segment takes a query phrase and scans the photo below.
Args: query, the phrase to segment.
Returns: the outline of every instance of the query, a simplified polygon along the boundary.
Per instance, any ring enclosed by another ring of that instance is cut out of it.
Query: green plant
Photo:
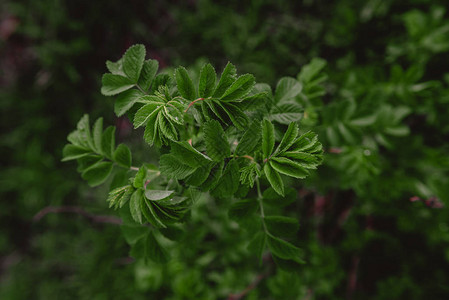
[[[178,67],[172,76],[164,73],[157,74],[158,62],[154,60],[145,60],[146,51],[143,45],[135,45],[128,49],[118,62],[107,62],[109,73],[102,77],[102,94],[116,97],[115,110],[117,117],[126,114],[133,122],[135,128],[145,127],[143,137],[148,144],[160,150],[160,156],[158,166],[142,162],[139,167],[132,166],[132,153],[125,144],[115,145],[114,127],[103,128],[103,119],[99,118],[91,128],[87,114],[80,120],[75,131],[68,136],[69,144],[63,148],[63,161],[78,160],[78,170],[91,186],[98,186],[113,177],[108,200],[111,207],[119,209],[123,218],[125,237],[132,247],[131,256],[148,258],[156,262],[167,261],[168,253],[162,245],[160,234],[171,239],[170,234],[179,222],[189,222],[188,213],[202,194],[224,201],[232,201],[229,210],[229,217],[239,221],[259,211],[260,217],[256,221],[254,238],[248,245],[248,250],[261,258],[267,246],[280,267],[288,270],[295,269],[295,264],[303,263],[301,251],[295,244],[294,239],[284,239],[299,226],[298,219],[281,215],[265,215],[264,206],[267,182],[280,198],[291,192],[290,181],[286,188],[282,176],[303,179],[322,162],[322,146],[314,132],[300,133],[298,125],[302,109],[294,99],[302,91],[302,84],[294,78],[286,77],[279,81],[273,94],[268,84],[256,84],[252,74],[237,76],[236,69],[231,63],[227,64],[218,80],[214,68],[209,64],[204,65],[195,84],[185,67]]]

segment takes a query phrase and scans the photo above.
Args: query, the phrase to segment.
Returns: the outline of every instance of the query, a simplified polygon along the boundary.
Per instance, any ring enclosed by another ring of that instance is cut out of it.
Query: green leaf
[[[159,243],[154,236],[155,235],[151,232],[147,235],[146,246],[147,257],[157,263],[164,263],[168,262],[169,258],[169,256],[167,252]]]
[[[140,91],[135,89],[131,89],[119,94],[115,102],[114,106],[114,110],[115,114],[119,117],[125,114],[128,110],[132,108],[135,103],[137,103],[144,94]]]
[[[139,88],[140,86],[142,90],[147,91],[148,91],[154,79],[158,69],[159,65],[157,60],[153,60],[149,59],[151,60],[146,60],[143,64],[143,65],[140,76],[138,82]]]
[[[265,248],[266,242],[266,236],[265,232],[261,231],[259,231],[250,242],[247,247],[249,251],[256,254],[260,261],[261,264],[262,262],[262,258],[263,252]]]
[[[108,197],[107,202],[109,202],[109,207],[114,207],[115,209],[119,207],[121,208],[130,198],[134,190],[131,185],[125,185],[127,186],[120,187],[115,189],[110,192]]]
[[[283,216],[266,216],[264,219],[266,225],[269,232],[274,235],[277,236],[292,236],[296,234],[299,228],[299,223],[297,219]]]
[[[293,122],[292,121],[289,126],[275,152],[275,156],[282,153],[289,149],[290,147],[295,141],[297,137],[299,129],[297,123]]]
[[[183,141],[184,142],[176,142],[172,143],[171,147],[171,153],[181,159],[182,159],[183,163],[188,165],[194,168],[201,166],[209,165],[212,160],[208,157],[200,152],[187,142]]]
[[[91,154],[91,150],[70,144],[68,144],[64,146],[63,151],[63,157],[62,161],[67,161],[77,159],[88,155]]]
[[[115,132],[116,128],[112,126],[109,126],[103,133],[102,137],[101,146],[102,149],[105,156],[111,159],[112,159],[115,147]]]
[[[270,114],[269,118],[271,121],[275,121],[281,124],[285,124],[286,125],[290,124],[292,122],[298,122],[302,117],[302,111],[303,111],[302,107],[295,103],[285,103],[278,105],[274,106]]]
[[[309,173],[308,171],[299,164],[293,161],[283,157],[272,157],[269,162],[269,163],[273,169],[280,173],[293,177],[301,179],[306,178]]]
[[[134,83],[129,79],[125,77],[120,75],[108,74],[104,74],[102,78],[102,82],[101,93],[106,96],[112,96],[128,90],[134,86]]]
[[[149,121],[149,119],[157,115],[162,107],[163,103],[157,102],[152,102],[145,105],[138,110],[135,115],[134,118],[133,125],[134,123],[134,128],[137,128],[143,125]]]
[[[136,188],[143,188],[145,184],[145,182],[147,175],[148,170],[146,166],[144,165],[140,167],[134,178],[133,182],[133,186]]]
[[[180,180],[185,178],[194,172],[197,169],[185,164],[182,158],[178,158],[178,157],[171,154],[166,154],[161,156],[159,164],[160,164],[160,169],[161,173],[168,177]]]
[[[116,75],[121,75],[125,76],[123,69],[122,61],[121,59],[116,62],[108,61],[106,61],[106,66],[109,72]]]
[[[182,97],[188,100],[192,101],[196,99],[196,91],[192,81],[188,74],[187,70],[184,67],[180,67],[175,70],[175,76],[178,90]]]
[[[158,126],[160,130],[164,137],[168,138],[169,140],[176,141],[178,138],[178,134],[176,129],[171,121],[167,118],[165,116],[162,111],[159,111],[157,118]]]
[[[201,69],[200,73],[199,86],[199,96],[203,98],[206,98],[211,96],[214,91],[215,87],[216,79],[216,74],[215,70],[211,64],[207,64]]]
[[[273,188],[279,195],[284,196],[284,185],[282,179],[279,174],[280,173],[276,172],[267,162],[264,167],[264,172],[270,184]]]
[[[220,164],[216,164],[211,170],[208,177],[203,183],[200,187],[202,191],[208,191],[214,189],[218,183],[223,173],[224,162],[223,160]]]
[[[253,151],[255,151],[260,142],[261,138],[261,122],[258,120],[254,120],[249,126],[248,128],[243,135],[239,142],[239,143],[236,148],[235,153],[240,156],[243,155],[252,154]]]
[[[80,120],[77,124],[77,131],[78,139],[80,143],[78,146],[81,146],[95,150],[94,142],[93,141],[90,130],[89,115],[85,114]]]
[[[113,155],[113,160],[120,165],[127,168],[131,167],[132,162],[132,158],[130,149],[124,144],[120,144],[115,151]]]
[[[319,74],[319,73],[326,65],[327,64],[325,60],[320,58],[313,58],[310,63],[306,65],[303,67],[298,75],[298,79],[302,82],[310,82],[315,76]]]
[[[304,152],[307,151],[313,147],[314,147],[317,142],[318,144],[318,138],[316,134],[310,131],[299,136],[289,150],[297,152],[302,151]]]
[[[229,218],[236,220],[242,219],[247,217],[251,215],[256,212],[258,208],[258,204],[257,200],[253,199],[245,199],[236,202],[232,204],[228,212]]]
[[[229,197],[233,195],[237,190],[239,186],[239,167],[236,159],[232,159],[227,165],[219,182],[213,193],[219,197]]]
[[[198,168],[190,175],[186,178],[186,183],[193,186],[199,186],[205,182],[209,176],[209,174],[213,166],[212,162],[211,164],[205,166],[201,166]]]
[[[147,121],[144,133],[144,140],[151,145],[153,145],[156,140],[157,130],[157,124],[158,126],[157,118],[159,110],[159,108],[156,109],[156,110],[152,112]]]
[[[146,52],[144,45],[137,44],[139,45],[134,45],[129,48],[125,53],[122,59],[123,61],[123,70],[125,74],[133,83],[137,83],[144,63]]]
[[[145,195],[148,200],[150,200],[155,201],[165,199],[173,195],[174,191],[160,190],[152,190],[148,189],[145,191]]]
[[[157,215],[151,202],[152,201],[147,200],[146,197],[141,197],[140,207],[143,215],[144,215],[147,221],[155,227],[158,228],[166,228],[166,226],[165,226]]]
[[[101,184],[105,182],[111,173],[113,165],[111,162],[100,162],[86,169],[82,174],[82,178],[87,181],[89,185],[93,187]]]
[[[303,152],[292,152],[288,151],[288,152],[283,153],[283,156],[292,160],[298,163],[303,167],[309,169],[316,169],[316,167],[320,164],[322,160],[321,155],[312,154]]]
[[[98,119],[97,119],[93,127],[92,133],[93,137],[93,143],[95,148],[99,154],[102,154],[103,153],[102,148],[101,141],[102,143],[103,125],[103,118],[101,117]]]
[[[203,128],[204,140],[206,145],[206,149],[208,156],[214,160],[220,162],[226,158],[230,157],[230,147],[225,135],[223,129],[218,121],[214,120],[211,120],[203,124]]]
[[[298,248],[292,244],[276,237],[268,233],[267,240],[267,244],[272,254],[282,259],[292,260],[298,263],[304,263],[301,257],[302,255],[302,250]]]
[[[248,119],[245,113],[238,107],[237,106],[230,103],[224,102],[215,101],[216,104],[223,109],[223,110],[227,115],[234,125],[236,127],[241,130],[244,130],[247,124]]]
[[[141,189],[136,189],[138,190],[135,190],[130,199],[129,203],[131,215],[135,222],[142,224],[142,213],[140,207],[140,202],[142,197],[143,197]]]
[[[138,241],[144,237],[148,232],[150,230],[146,227],[138,225],[121,225],[120,228],[123,235],[126,241],[129,245],[134,245]]]
[[[301,83],[296,80],[295,78],[289,77],[285,77],[280,79],[276,87],[275,94],[275,102],[278,103],[294,98],[301,92],[302,88],[302,87]]]
[[[104,159],[104,157],[100,155],[95,155],[91,153],[90,155],[78,158],[77,160],[78,166],[77,171],[81,173],[87,169],[88,168],[96,164]]]
[[[245,75],[240,76],[225,92],[221,97],[221,100],[226,100],[224,101],[231,100],[241,99],[245,96],[251,91],[255,84],[255,79],[253,75],[249,74],[245,74]]]
[[[216,88],[213,94],[214,99],[215,98],[220,98],[223,94],[232,84],[236,79],[236,69],[234,65],[229,62],[228,62],[221,75],[220,79]]]
[[[275,141],[274,132],[274,127],[272,123],[271,122],[267,120],[263,120],[262,125],[262,147],[263,155],[264,159],[265,159],[269,158],[273,151]]]

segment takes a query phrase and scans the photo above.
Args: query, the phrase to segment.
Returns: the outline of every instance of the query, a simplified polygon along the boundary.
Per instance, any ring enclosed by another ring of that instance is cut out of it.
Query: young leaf
[[[135,222],[142,224],[142,213],[140,207],[140,202],[142,197],[143,197],[141,189],[136,189],[138,190],[135,190],[130,199],[129,203],[131,215]]]
[[[128,90],[134,86],[134,84],[130,79],[120,75],[108,74],[104,74],[102,78],[102,82],[101,93],[106,96],[112,96]]]
[[[144,91],[148,91],[155,76],[157,72],[159,65],[157,60],[153,60],[149,59],[151,60],[146,60],[143,64],[143,65],[140,76],[138,82],[139,87]]]
[[[165,138],[168,138],[169,140],[176,141],[178,138],[178,134],[176,129],[171,121],[164,115],[162,111],[159,111],[157,118],[158,126],[158,127]]]
[[[86,180],[90,186],[94,187],[99,185],[106,181],[112,170],[113,164],[110,162],[100,162],[86,169],[82,174],[82,178]]]
[[[221,97],[221,100],[227,101],[230,100],[235,100],[243,98],[245,96],[251,91],[255,84],[255,79],[253,75],[249,74],[245,74],[245,75],[240,76],[225,92]]]
[[[154,201],[161,200],[170,197],[174,192],[175,191],[159,190],[151,190],[147,189],[145,192],[145,195],[147,199]]]
[[[106,66],[109,72],[116,75],[120,75],[125,76],[123,69],[122,59],[121,59],[116,62],[108,61],[106,61]]]
[[[124,144],[120,144],[116,149],[114,152],[113,156],[113,160],[119,164],[120,165],[127,168],[131,167],[132,162],[132,158],[130,149]]]
[[[274,127],[272,123],[271,122],[267,120],[263,120],[262,125],[262,147],[263,155],[264,159],[265,159],[269,158],[273,151],[275,141],[274,132]]]
[[[276,237],[268,233],[267,240],[267,244],[272,254],[282,259],[292,260],[298,263],[304,263],[301,257],[303,252],[298,248],[292,244]]]
[[[302,89],[302,85],[295,78],[289,77],[285,77],[281,79],[280,79],[276,87],[275,94],[275,102],[278,103],[291,99],[295,97],[300,93]]]
[[[234,65],[229,62],[228,62],[221,75],[220,79],[216,88],[213,94],[214,99],[215,98],[220,98],[223,94],[232,84],[235,80],[236,74],[236,69]]]
[[[155,114],[158,114],[159,111],[162,107],[163,103],[157,102],[152,102],[145,105],[138,110],[135,115],[134,118],[133,125],[134,123],[134,128],[137,128],[147,123],[150,118],[154,117]]]
[[[267,162],[264,167],[264,172],[270,184],[273,188],[279,195],[284,196],[284,185],[282,179],[279,174],[280,173],[276,172]]]
[[[293,122],[292,121],[289,126],[275,152],[275,156],[282,153],[286,151],[295,141],[299,131],[297,123]]]
[[[207,64],[201,69],[200,73],[199,88],[199,96],[203,98],[206,98],[211,96],[214,91],[216,79],[216,74],[215,70],[211,64]]]
[[[238,144],[236,148],[235,153],[240,156],[243,155],[252,154],[252,153],[256,148],[259,144],[261,137],[261,122],[258,120],[254,120],[249,126],[248,128],[243,135]]]
[[[219,162],[230,156],[230,147],[223,130],[219,122],[215,120],[211,120],[203,124],[203,129],[204,139],[206,146],[206,150],[209,157],[215,161]]]
[[[188,100],[192,101],[196,99],[196,91],[192,81],[188,74],[187,70],[183,67],[180,67],[176,69],[175,74],[176,81],[179,93],[180,93],[182,97]]]
[[[301,179],[306,178],[309,173],[308,171],[299,164],[286,158],[282,157],[272,157],[269,162],[269,163],[277,172],[293,177]]]
[[[143,66],[146,52],[144,46],[139,44],[130,47],[125,53],[122,59],[123,61],[123,70],[126,75],[133,83],[137,83]]]
[[[188,165],[192,167],[192,168],[196,168],[200,166],[204,166],[209,164],[213,161],[210,158],[200,152],[187,142],[175,142],[171,144],[171,153],[181,159],[183,163]]]

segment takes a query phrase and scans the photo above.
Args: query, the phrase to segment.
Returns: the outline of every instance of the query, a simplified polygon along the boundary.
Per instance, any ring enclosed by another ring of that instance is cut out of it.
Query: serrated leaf
[[[220,197],[228,197],[233,195],[237,190],[239,186],[239,167],[237,161],[233,159],[228,162],[221,178],[214,191],[214,194]]]
[[[232,84],[236,79],[236,69],[234,65],[229,62],[228,62],[221,75],[220,79],[214,92],[213,95],[214,98],[220,98],[223,94]]]
[[[111,159],[112,159],[115,147],[115,132],[116,128],[112,126],[108,126],[110,127],[107,127],[102,136],[101,147],[105,156]]]
[[[224,93],[221,97],[221,100],[227,101],[232,100],[242,99],[245,96],[251,91],[255,84],[255,79],[253,75],[249,74],[246,74],[241,76],[236,80],[232,83],[232,84]]]
[[[269,182],[272,187],[279,195],[284,196],[284,185],[282,179],[277,171],[275,171],[268,163],[264,165],[264,172]]]
[[[132,158],[130,149],[124,144],[120,144],[116,149],[114,152],[113,156],[113,160],[120,165],[127,168],[131,167],[132,162]]]
[[[292,122],[298,122],[302,117],[302,111],[303,111],[302,107],[295,103],[285,103],[278,105],[274,106],[270,114],[269,118],[271,121],[275,121],[281,124],[289,125]]]
[[[162,247],[158,241],[157,241],[152,232],[150,232],[147,237],[146,243],[147,247],[147,257],[153,261],[157,263],[165,263],[169,260],[169,256],[167,251]]]
[[[68,144],[64,146],[63,151],[63,157],[62,161],[67,161],[77,159],[88,155],[91,154],[91,150],[70,144]]]
[[[142,213],[140,207],[140,202],[142,197],[143,197],[141,189],[136,189],[138,190],[135,190],[130,199],[129,205],[130,209],[131,215],[135,222],[142,224]]]
[[[165,116],[162,111],[159,111],[157,118],[158,126],[159,129],[163,136],[169,139],[169,140],[176,141],[178,138],[178,134],[176,129],[172,123],[172,122],[168,120]]]
[[[282,259],[292,260],[298,263],[304,263],[301,257],[302,255],[302,250],[298,248],[292,244],[276,237],[268,233],[267,238],[267,243],[268,247],[272,253],[274,255]]]
[[[283,157],[272,157],[269,162],[270,166],[275,170],[280,173],[293,177],[301,179],[306,178],[309,173],[308,171],[299,164],[293,161]]]
[[[115,102],[114,106],[114,110],[115,114],[119,117],[125,114],[128,110],[132,108],[135,103],[137,103],[144,94],[140,91],[135,89],[131,89],[119,94]]]
[[[93,187],[101,184],[105,182],[111,173],[113,165],[111,162],[100,162],[86,169],[82,174],[82,178],[87,181],[89,185]]]
[[[221,162],[221,163],[214,166],[211,170],[208,177],[203,183],[200,187],[202,191],[208,191],[214,189],[218,183],[223,173],[224,161]]]
[[[268,231],[272,234],[276,236],[291,236],[296,234],[299,228],[299,223],[297,219],[283,216],[267,216],[263,219],[267,227]]]
[[[143,64],[143,65],[140,76],[138,82],[139,87],[141,87],[144,91],[148,91],[154,79],[158,69],[159,65],[157,60],[153,60],[149,59],[151,60],[146,60]]]
[[[292,160],[300,164],[302,167],[310,169],[316,169],[317,165],[319,165],[320,164],[322,160],[320,155],[313,155],[309,153],[301,152],[293,152],[289,151],[284,153],[283,152],[283,156]]]
[[[269,121],[267,120],[263,120],[262,123],[262,147],[263,155],[264,159],[265,159],[269,158],[273,151],[275,141],[274,132],[274,128],[273,124]]]
[[[126,204],[132,194],[134,190],[130,185],[126,185],[115,189],[110,192],[108,196],[107,202],[109,202],[109,207],[114,207],[115,209],[119,207],[121,208],[125,204]]]
[[[78,164],[77,171],[81,173],[88,168],[96,164],[104,159],[104,157],[100,155],[94,155],[92,154],[90,155],[78,158],[77,161]]]
[[[106,96],[112,96],[128,90],[134,86],[134,84],[130,79],[120,75],[110,74],[104,74],[102,78],[102,82],[101,93]]]
[[[318,142],[318,138],[316,134],[310,131],[305,133],[298,137],[289,150],[299,152],[299,151],[303,151],[304,152],[313,147]]]
[[[137,128],[147,123],[150,118],[154,117],[154,115],[159,113],[159,112],[162,107],[163,103],[157,102],[152,102],[145,105],[138,110],[135,115],[134,118],[133,125],[134,123],[134,128]]]
[[[153,112],[147,120],[147,121],[144,133],[144,140],[151,145],[153,145],[156,139],[157,129],[158,124],[157,123],[157,118],[159,110],[159,108],[154,111]]]
[[[262,262],[262,258],[263,252],[265,248],[266,242],[266,236],[265,232],[261,231],[259,231],[250,242],[247,247],[249,251],[256,254],[260,261],[261,264]]]
[[[152,205],[151,201],[147,200],[146,197],[141,197],[140,206],[142,213],[146,219],[149,223],[157,228],[164,228],[166,227],[159,218],[156,214]]]
[[[171,101],[164,106],[163,111],[164,114],[167,119],[179,125],[183,125],[184,123],[183,105],[178,102],[174,101]]]
[[[230,156],[230,147],[225,135],[223,129],[218,121],[214,120],[211,120],[203,124],[203,129],[204,139],[208,156],[214,160],[219,162]]]
[[[122,59],[123,63],[123,70],[125,74],[133,83],[137,83],[144,63],[146,52],[144,45],[137,44],[139,45],[134,45],[129,48],[125,53]]]
[[[180,180],[185,178],[194,172],[196,169],[186,164],[180,159],[173,155],[169,154],[166,154],[161,156],[159,164],[160,164],[160,169],[161,173],[168,177]]]
[[[95,148],[99,154],[102,154],[103,153],[101,144],[103,131],[103,118],[101,117],[98,119],[97,119],[93,127],[92,133],[93,137],[93,143]]]
[[[228,212],[229,217],[232,219],[237,220],[248,217],[249,216],[256,212],[258,208],[258,204],[257,200],[253,199],[245,199],[236,202],[232,204]]]
[[[169,197],[174,194],[174,191],[160,190],[153,190],[147,189],[145,192],[145,197],[149,200],[155,201],[164,199]]]
[[[183,141],[184,142],[178,142],[172,143],[171,147],[171,153],[176,156],[182,159],[183,163],[188,165],[192,167],[192,168],[196,168],[200,166],[204,166],[209,164],[213,161],[208,157],[200,152],[187,142]]]
[[[211,64],[207,64],[201,69],[200,73],[199,86],[198,93],[199,91],[199,97],[206,98],[211,96],[214,91],[215,87],[216,78],[216,74],[215,70]]]
[[[80,120],[77,124],[77,132],[78,138],[80,141],[80,146],[83,146],[90,149],[95,150],[93,139],[91,135],[90,127],[89,116],[88,114],[85,114]]]
[[[219,107],[223,109],[223,110],[234,125],[236,127],[241,130],[244,130],[247,123],[248,119],[246,115],[241,109],[234,105],[230,103],[215,101],[214,103],[218,105]]]
[[[243,135],[239,142],[239,143],[236,148],[235,153],[240,156],[242,155],[253,154],[251,153],[257,149],[255,148],[259,145],[261,138],[261,122],[258,120],[254,120],[249,126],[248,128]]]
[[[198,168],[190,175],[185,179],[187,184],[194,186],[199,186],[205,182],[209,176],[209,174],[212,168],[213,164],[212,163],[210,164],[205,166],[201,166]]]
[[[310,63],[309,63],[303,67],[298,75],[298,79],[302,82],[310,82],[315,76],[319,74],[319,73],[326,65],[327,64],[325,60],[320,58],[313,58]]]
[[[274,155],[277,155],[282,153],[289,149],[291,145],[295,142],[299,131],[297,123],[293,122],[289,124],[289,126],[276,150]]]
[[[175,70],[175,76],[178,90],[182,97],[188,100],[192,101],[196,99],[196,91],[192,81],[188,74],[187,70],[184,67],[180,67]]]
[[[302,88],[302,87],[301,83],[296,80],[295,78],[289,77],[284,77],[279,80],[279,81],[276,87],[275,94],[275,102],[278,103],[291,99],[295,97],[301,92]]]
[[[106,61],[106,66],[109,72],[116,75],[120,75],[124,76],[125,75],[123,71],[122,61],[121,59],[116,62],[108,61]]]

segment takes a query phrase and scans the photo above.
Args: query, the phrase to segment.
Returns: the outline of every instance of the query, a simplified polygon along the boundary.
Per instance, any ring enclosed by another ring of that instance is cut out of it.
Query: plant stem
[[[132,166],[128,169],[135,171],[138,171],[140,169],[138,167]]]
[[[141,88],[138,84],[134,85],[143,93],[146,95],[148,95],[148,93]]]
[[[196,103],[196,102],[205,100],[205,98],[199,98],[195,100],[191,102],[190,102],[188,106],[184,112],[186,113],[190,108],[192,106]]]

